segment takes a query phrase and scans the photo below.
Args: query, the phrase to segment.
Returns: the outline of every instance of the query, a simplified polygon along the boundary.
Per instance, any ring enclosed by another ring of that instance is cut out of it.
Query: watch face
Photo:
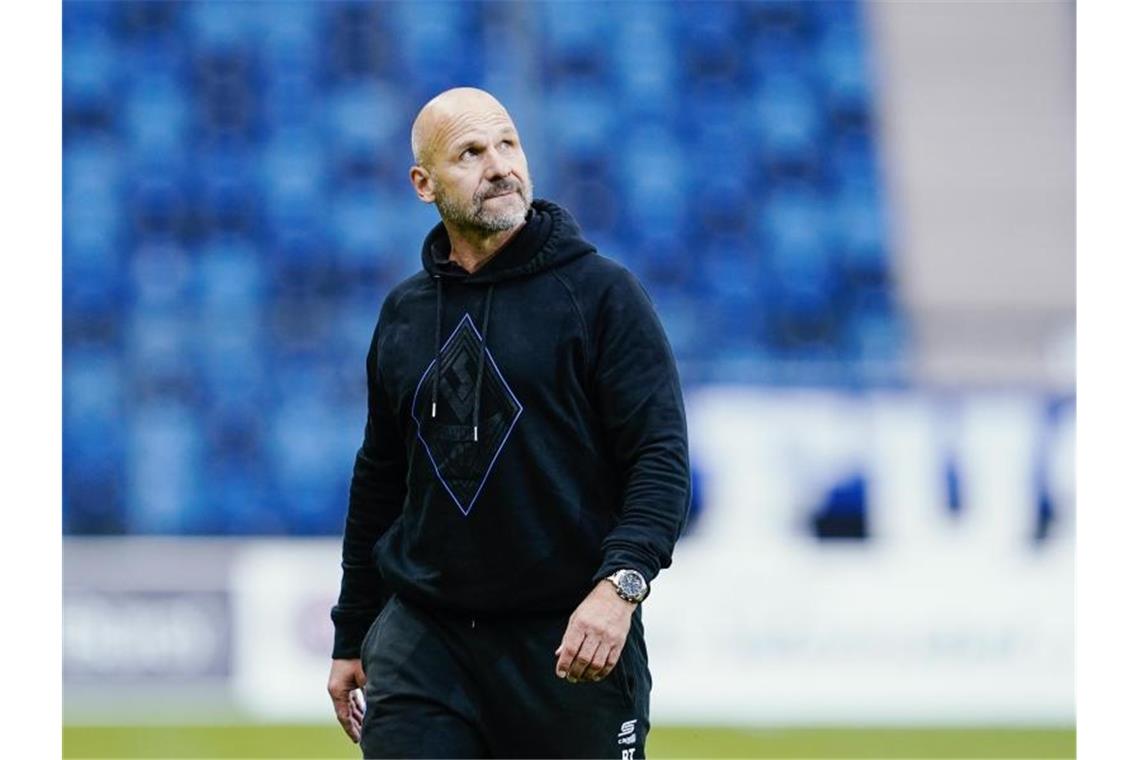
[[[623,573],[618,580],[619,585],[623,592],[629,596],[634,597],[640,596],[644,589],[644,584],[638,575],[634,573]]]

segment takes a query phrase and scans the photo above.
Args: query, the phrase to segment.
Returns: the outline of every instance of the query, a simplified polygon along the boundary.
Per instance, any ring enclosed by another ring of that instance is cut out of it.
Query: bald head
[[[413,124],[411,136],[411,147],[416,164],[429,168],[438,151],[448,143],[466,124],[503,120],[514,126],[509,114],[499,101],[486,91],[471,87],[459,87],[444,91],[430,100],[420,111]]]
[[[411,142],[416,164],[408,172],[413,186],[421,201],[435,203],[449,230],[466,230],[478,235],[491,235],[516,228],[524,222],[533,197],[526,157],[516,128],[508,112],[492,95],[480,89],[465,87],[448,90],[436,96],[422,108],[413,125]]]

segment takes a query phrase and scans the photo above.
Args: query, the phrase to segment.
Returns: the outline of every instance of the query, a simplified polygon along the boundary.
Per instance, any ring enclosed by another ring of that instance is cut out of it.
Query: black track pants
[[[555,655],[569,617],[562,615],[504,619],[456,617],[430,613],[394,597],[379,615],[363,641],[362,662],[367,677],[366,706],[361,747],[365,758],[510,757],[643,758],[648,722],[650,679],[639,609],[635,614],[625,648],[615,669],[603,681],[571,683],[554,675]]]

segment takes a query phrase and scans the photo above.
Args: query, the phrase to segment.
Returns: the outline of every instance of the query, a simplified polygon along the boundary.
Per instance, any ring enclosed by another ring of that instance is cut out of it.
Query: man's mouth
[[[512,188],[505,191],[488,194],[484,196],[484,200],[495,198],[503,197],[515,194],[518,192],[518,188]]]

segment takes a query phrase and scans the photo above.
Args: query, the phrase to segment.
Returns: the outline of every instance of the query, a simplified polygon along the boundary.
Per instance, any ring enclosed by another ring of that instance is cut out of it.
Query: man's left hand
[[[611,581],[602,579],[571,616],[561,642],[555,653],[558,658],[555,667],[556,675],[573,683],[583,680],[597,681],[606,677],[613,669],[622,653],[636,604],[621,599]]]

